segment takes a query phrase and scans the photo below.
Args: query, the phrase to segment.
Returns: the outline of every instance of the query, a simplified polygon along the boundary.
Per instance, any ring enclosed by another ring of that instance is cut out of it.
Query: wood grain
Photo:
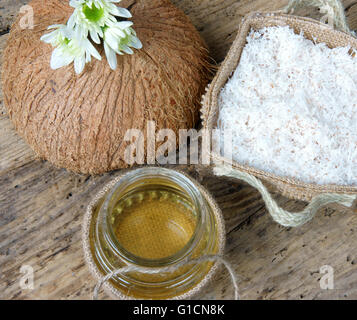
[[[8,32],[14,19],[22,6],[27,4],[30,1],[24,0],[0,0],[0,35],[4,33]]]
[[[89,299],[95,283],[84,263],[81,246],[81,225],[85,207],[102,186],[120,172],[114,172],[94,177],[78,175],[56,168],[46,162],[38,161],[31,150],[16,133],[6,114],[0,92],[0,299]],[[274,223],[266,211],[260,196],[255,190],[240,182],[222,178],[215,178],[207,168],[189,166],[181,168],[199,180],[213,194],[223,211],[227,230],[227,259],[234,265],[239,277],[240,293],[243,299],[357,299],[357,215],[351,212],[329,208],[323,209],[312,222],[298,229],[284,228]],[[217,61],[222,60],[235,36],[238,24],[242,16],[252,10],[273,10],[281,8],[288,1],[244,0],[175,0],[174,2],[187,13],[210,47],[212,57]],[[213,281],[197,298],[202,299],[232,299],[232,287],[226,272],[222,270]],[[0,0],[0,32],[5,33],[19,9],[26,1]],[[320,267],[326,264],[334,267],[335,290],[320,290]],[[19,283],[21,276],[20,269],[23,264],[32,266],[35,273],[35,290],[21,290]],[[351,26],[357,29],[357,1],[344,1]],[[292,211],[301,209],[306,204],[276,196],[282,205]],[[6,34],[0,37],[0,57],[7,38]],[[318,13],[309,9],[306,14],[314,16]],[[102,294],[101,298],[108,298]]]

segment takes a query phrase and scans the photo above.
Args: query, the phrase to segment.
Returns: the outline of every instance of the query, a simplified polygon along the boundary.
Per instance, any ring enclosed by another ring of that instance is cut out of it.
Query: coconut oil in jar
[[[127,266],[135,266],[147,268],[159,268],[176,265],[188,258],[193,259],[206,255],[211,255],[221,253],[223,249],[223,231],[222,222],[216,212],[214,207],[202,190],[195,182],[182,173],[172,170],[161,168],[142,168],[130,172],[121,177],[119,181],[95,209],[90,228],[90,248],[95,265],[103,276],[117,269]],[[182,266],[171,273],[148,274],[135,272],[118,275],[112,278],[109,285],[126,297],[142,299],[166,299],[182,297],[210,276],[214,269],[212,261]]]
[[[197,219],[193,204],[187,199],[170,188],[155,186],[138,192],[134,192],[119,201],[113,212],[112,219],[112,224],[115,236],[123,248],[134,255],[146,259],[162,259],[173,255],[183,249],[193,235],[196,225]]]

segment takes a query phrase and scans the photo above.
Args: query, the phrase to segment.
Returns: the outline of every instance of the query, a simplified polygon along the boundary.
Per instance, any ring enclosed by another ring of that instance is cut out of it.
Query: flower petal
[[[58,48],[56,48],[53,52],[51,58],[51,65],[50,63],[51,68],[55,70],[57,69],[68,65],[73,61],[74,57],[72,57],[69,55],[63,53],[63,51]]]
[[[88,52],[86,52],[86,63],[92,62],[91,61],[91,54]]]
[[[46,43],[47,43],[51,44],[55,39],[55,35],[54,33],[56,32],[52,32],[47,34],[46,34],[41,37],[40,40]]]
[[[121,51],[122,49],[125,53],[129,54],[133,54],[134,53],[132,49],[128,46],[126,45],[122,45],[121,47]]]
[[[143,46],[141,41],[136,37],[133,37],[132,36],[131,41],[130,45],[136,49],[142,49]]]
[[[132,16],[129,10],[125,9],[126,8],[117,7],[116,12],[116,13],[113,12],[114,15],[127,18],[131,18]]]
[[[73,29],[75,25],[76,18],[75,11],[70,17],[67,23],[67,26],[72,29]]]
[[[106,32],[105,37],[105,43],[106,43],[113,49],[115,49],[118,45],[118,41],[117,37],[116,37],[110,32]]]
[[[125,29],[130,27],[134,24],[133,23],[132,21],[119,21],[121,22],[117,22],[115,26],[120,28],[121,29]]]
[[[111,69],[114,70],[117,68],[117,58],[114,50],[113,50],[108,46],[106,42],[104,42],[104,47],[107,59],[108,62]]]
[[[119,38],[118,40],[117,38],[118,42],[120,39],[121,38],[127,37],[126,36],[126,35],[121,29],[117,28],[113,27],[115,28],[111,28],[111,34],[115,35],[118,39]]]
[[[87,41],[85,47],[87,52],[91,54],[94,57],[99,60],[103,59],[101,57],[101,56],[94,46],[89,42],[91,41]]]
[[[92,39],[95,43],[100,44],[100,42],[101,42],[99,38],[98,33],[92,30],[90,30],[90,34]]]
[[[75,58],[74,62],[75,72],[78,74],[82,73],[83,70],[85,66],[85,59],[84,54],[83,56]]]
[[[52,29],[56,29],[61,28],[66,26],[62,24],[54,24],[56,25],[51,25],[47,28],[48,30]]]

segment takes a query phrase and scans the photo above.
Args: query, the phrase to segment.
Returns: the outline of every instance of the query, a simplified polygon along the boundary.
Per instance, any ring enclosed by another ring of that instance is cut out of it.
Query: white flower
[[[55,47],[51,57],[51,68],[56,69],[66,66],[73,62],[77,74],[82,72],[86,63],[91,61],[92,56],[101,61],[100,55],[89,39],[89,34],[94,43],[101,44],[101,38],[103,38],[105,51],[109,64],[112,69],[116,69],[117,63],[116,54],[133,54],[132,48],[141,49],[142,45],[135,32],[132,27],[133,23],[128,21],[119,21],[124,20],[116,17],[131,18],[130,12],[124,8],[117,7],[115,3],[119,3],[122,0],[70,0],[70,5],[75,9],[66,25],[53,25],[47,29],[56,29],[50,33],[42,36],[41,40]]]
[[[54,31],[41,37],[41,40],[52,45],[52,46],[56,47],[53,52],[51,58],[51,69],[57,69],[66,66],[73,62],[74,62],[75,71],[78,75],[82,72],[86,63],[91,61],[91,56],[95,57],[96,59],[101,60],[101,56],[95,48],[87,38],[77,38],[74,33],[74,31],[65,25],[53,25],[47,29],[52,29],[57,28]]]
[[[132,27],[133,23],[129,21],[123,21],[117,22],[114,25],[104,28],[104,47],[107,59],[110,66],[114,71],[117,66],[117,60],[116,53],[123,56],[123,52],[129,54],[133,54],[131,47],[138,49],[142,49],[142,43],[137,37],[136,33]]]
[[[41,40],[45,42],[50,44],[55,47],[62,44],[62,43],[66,41],[64,40],[70,38],[72,34],[72,31],[65,25],[58,24],[56,25],[52,25],[47,28],[48,30],[55,29],[53,32],[46,34],[41,37]]]
[[[118,7],[114,4],[120,2],[120,0],[70,0],[70,5],[75,8],[73,13],[68,22],[68,26],[76,30],[77,38],[88,37],[88,33],[89,33],[93,41],[98,44],[101,42],[99,37],[103,38],[103,27],[114,25],[117,21],[115,16],[127,18],[131,17],[130,13],[127,9]]]

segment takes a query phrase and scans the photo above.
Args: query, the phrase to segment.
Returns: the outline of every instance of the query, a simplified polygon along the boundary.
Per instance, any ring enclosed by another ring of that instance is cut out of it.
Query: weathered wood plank
[[[218,62],[223,60],[233,41],[236,35],[237,30],[242,17],[249,12],[257,10],[278,10],[284,7],[289,2],[286,0],[262,1],[240,0],[242,1],[230,0],[221,1],[201,0],[197,1],[183,0],[173,0],[172,2],[182,9],[190,17],[192,21],[206,41],[210,49],[211,56]]]
[[[32,151],[17,135],[4,109],[0,92],[0,299],[88,299],[95,283],[84,263],[81,247],[80,230],[85,206],[100,188],[119,172],[93,177],[78,175],[56,168],[45,162],[37,161]],[[257,299],[315,299],[328,298],[357,299],[357,254],[355,249],[357,216],[349,211],[323,209],[310,224],[298,229],[286,229],[275,224],[267,214],[262,200],[256,191],[242,183],[212,176],[209,170],[199,167],[181,168],[202,182],[217,200],[224,214],[228,236],[227,241],[227,259],[233,264],[240,277],[239,285],[242,298]],[[238,0],[174,0],[190,17],[209,45],[213,57],[219,62],[224,57],[234,37],[241,16],[252,10],[280,9],[288,1]],[[223,270],[197,298],[232,298],[232,289],[227,273]],[[0,0],[0,32],[7,29],[19,8],[28,1]],[[335,269],[335,290],[321,290],[319,284],[319,268],[326,263]],[[35,273],[35,291],[20,291],[20,267],[25,264],[33,266]],[[344,1],[352,28],[357,23],[356,1]],[[281,204],[292,210],[299,210],[305,204],[278,197]],[[6,35],[0,37],[0,56],[6,40]],[[316,15],[311,9],[308,15]]]
[[[355,240],[357,240],[355,228],[357,219],[355,214],[339,212],[329,209],[323,209],[312,222],[301,228],[293,229],[281,227],[275,224],[262,208],[235,229],[228,233],[227,258],[235,264],[237,273],[240,277],[241,295],[243,299],[357,299],[356,259]],[[224,273],[218,275],[213,284],[203,293],[209,297],[215,297],[209,290],[214,290],[215,294],[227,298],[233,295],[228,275]],[[323,265],[329,265],[334,268],[335,282],[335,290],[321,290],[319,281],[322,276],[319,271]],[[283,200],[285,206],[291,210],[296,210],[296,202]]]
[[[1,34],[8,31],[9,30],[14,19],[22,6],[28,3],[30,1],[24,0],[0,0],[0,34]]]
[[[347,11],[346,9],[346,14],[348,19],[349,25],[352,30],[357,30],[357,1],[353,1],[353,3],[349,6],[348,7]]]

